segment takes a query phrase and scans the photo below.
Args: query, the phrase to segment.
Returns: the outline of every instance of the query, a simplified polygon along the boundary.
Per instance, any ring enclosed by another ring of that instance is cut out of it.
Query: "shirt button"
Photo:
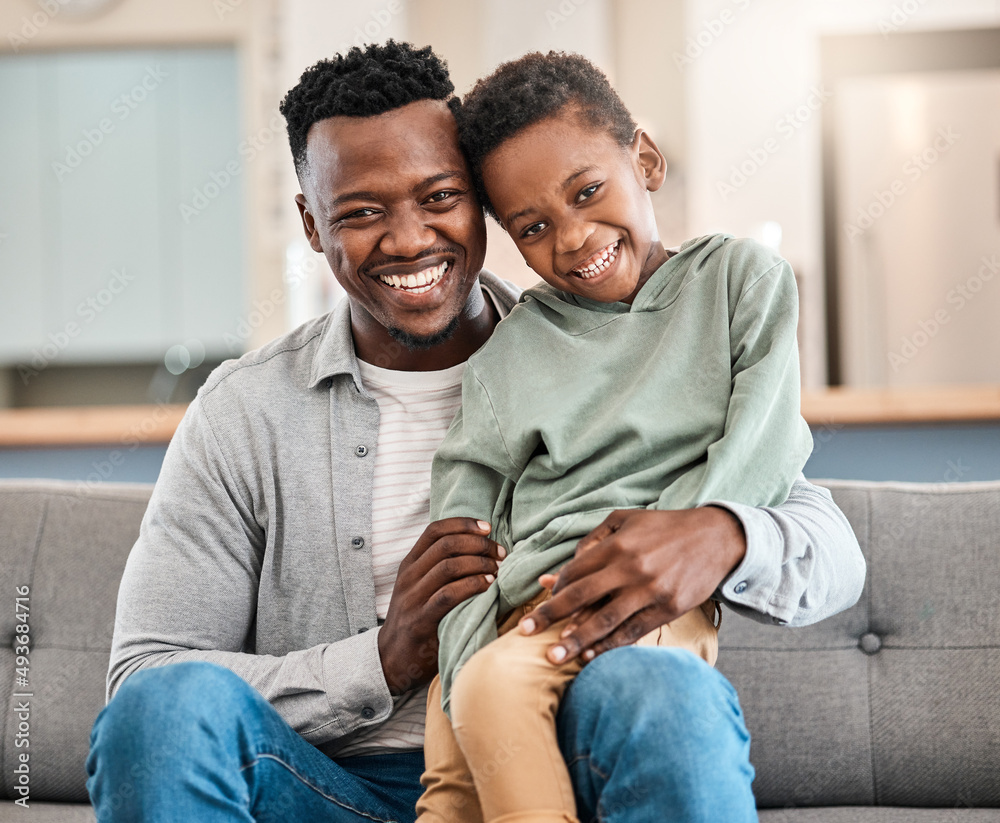
[[[745,592],[748,587],[747,581],[742,581],[737,583],[733,590],[737,594],[741,594]]]
[[[362,709],[361,714],[363,718],[369,720],[375,717],[375,710],[367,706]]]
[[[352,547],[356,549],[360,549],[364,547],[365,543],[364,537],[359,536],[355,536],[351,541]]]
[[[356,456],[361,457],[366,456],[368,452],[368,448],[364,445],[358,445],[355,450]]]
[[[879,635],[869,632],[861,636],[858,645],[863,652],[868,655],[873,655],[879,652],[882,646],[882,641]]]
[[[783,619],[776,617],[772,617],[772,623],[779,626],[783,626],[787,624],[787,621]]]

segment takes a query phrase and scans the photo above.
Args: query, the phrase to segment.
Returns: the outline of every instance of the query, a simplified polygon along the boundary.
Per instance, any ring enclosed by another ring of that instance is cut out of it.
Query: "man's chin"
[[[426,351],[449,340],[454,334],[459,324],[459,317],[455,316],[447,326],[439,331],[429,335],[416,335],[396,327],[388,327],[387,331],[392,338],[410,351]]]

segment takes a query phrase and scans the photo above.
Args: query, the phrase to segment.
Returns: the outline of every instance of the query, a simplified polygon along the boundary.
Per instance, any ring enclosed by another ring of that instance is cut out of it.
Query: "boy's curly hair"
[[[446,100],[454,112],[458,105],[446,63],[434,54],[430,47],[418,49],[410,44],[390,40],[384,43],[351,48],[348,54],[322,60],[305,70],[296,86],[287,93],[279,108],[286,120],[288,136],[296,170],[301,179],[307,164],[306,153],[308,131],[315,122],[337,116],[364,117],[374,116],[420,100]]]
[[[581,55],[550,51],[547,55],[536,51],[501,65],[489,76],[478,81],[463,101],[457,115],[461,145],[470,164],[479,198],[487,212],[498,218],[482,184],[482,165],[486,155],[527,127],[555,114],[566,105],[574,105],[589,125],[608,131],[614,140],[624,146],[631,145],[637,125],[602,71]]]

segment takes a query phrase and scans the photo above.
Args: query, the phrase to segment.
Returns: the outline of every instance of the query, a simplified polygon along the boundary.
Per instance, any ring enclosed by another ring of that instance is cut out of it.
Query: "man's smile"
[[[380,281],[393,289],[413,294],[421,294],[429,291],[439,283],[451,266],[450,261],[444,261],[436,265],[425,268],[413,273],[390,274],[382,273],[377,276]]]

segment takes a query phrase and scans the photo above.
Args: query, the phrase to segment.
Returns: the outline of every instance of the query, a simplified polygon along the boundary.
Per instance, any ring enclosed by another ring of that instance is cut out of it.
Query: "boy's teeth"
[[[421,271],[415,274],[403,275],[380,275],[379,279],[391,287],[415,293],[422,293],[430,290],[443,276],[448,269],[449,263],[445,262],[432,268]]]
[[[610,266],[614,261],[616,257],[619,240],[602,250],[600,254],[593,257],[594,262],[574,270],[572,271],[585,279],[590,278],[602,272]]]

